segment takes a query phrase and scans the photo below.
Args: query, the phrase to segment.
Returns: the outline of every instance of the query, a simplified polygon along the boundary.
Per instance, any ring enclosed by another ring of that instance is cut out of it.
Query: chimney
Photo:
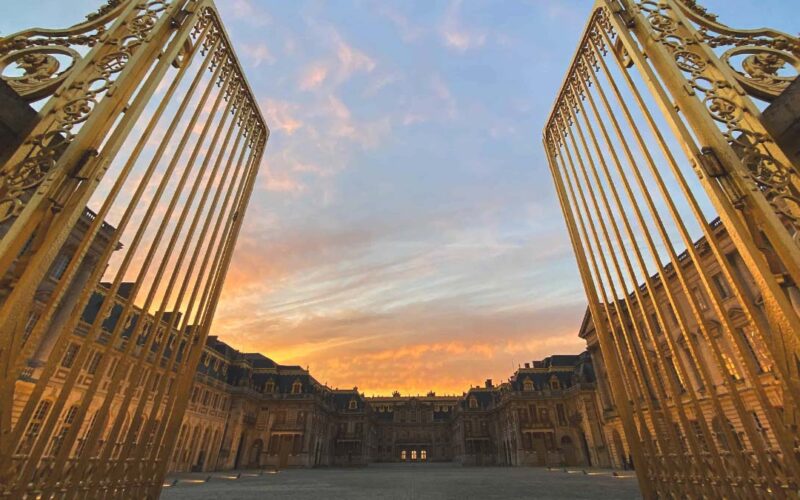
[[[530,368],[530,363],[526,363],[528,362],[524,363],[525,368]]]
[[[492,379],[487,379],[485,382],[485,387],[488,389],[494,388],[493,387]]]

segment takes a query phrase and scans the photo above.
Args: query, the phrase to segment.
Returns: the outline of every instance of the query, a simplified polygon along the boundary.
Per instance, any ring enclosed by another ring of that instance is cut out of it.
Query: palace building
[[[664,269],[668,287],[677,300],[681,317],[686,318],[688,335],[682,333],[677,316],[672,312],[665,323],[666,328],[657,328],[658,346],[634,341],[620,342],[629,348],[622,352],[622,365],[639,371],[643,385],[634,388],[643,410],[634,414],[645,429],[645,435],[654,436],[657,442],[659,433],[673,432],[679,437],[683,453],[689,453],[692,438],[704,449],[715,447],[723,452],[725,463],[733,467],[734,453],[753,454],[754,448],[761,447],[771,454],[780,454],[778,443],[764,410],[785,413],[784,398],[764,339],[758,338],[741,302],[735,297],[705,239],[699,239],[695,245],[703,267],[710,274],[712,285],[722,300],[722,309],[744,349],[737,349],[732,338],[723,334],[723,322],[714,308],[687,253],[680,255],[691,297],[704,321],[712,326],[713,346],[704,335],[690,308],[690,301],[671,264]],[[596,388],[612,465],[620,468],[631,453],[625,436],[593,319],[587,310],[579,335],[586,340],[588,352],[597,375]],[[754,282],[723,225],[716,219],[711,224],[713,232],[734,272],[747,287],[744,296],[755,315],[755,321],[766,322],[767,312]],[[644,332],[647,319],[634,307],[632,312],[620,302],[612,307],[613,317],[601,319],[621,331],[622,323],[630,331],[636,328]],[[671,385],[678,389],[678,395],[669,394],[666,405],[659,407],[651,401],[655,393]],[[669,311],[667,294],[658,276],[654,301]],[[756,391],[764,391],[772,407],[764,408],[759,402]],[[746,377],[745,363],[757,366],[757,379]],[[656,312],[650,299],[645,310],[656,325]],[[661,367],[657,362],[657,350],[669,353]],[[647,372],[647,362],[661,379],[653,379]],[[678,348],[673,351],[668,350],[669,340]],[[703,421],[707,422],[709,433],[703,431]],[[654,415],[648,405],[660,409]],[[682,417],[688,421],[688,433],[682,421]],[[745,421],[741,416],[742,411],[752,421]],[[671,429],[661,423],[671,422]]]
[[[467,465],[606,465],[608,461],[598,415],[594,374],[588,354],[554,356],[522,366],[508,381],[495,385],[488,379],[483,387],[473,387],[460,396],[447,395],[401,396],[366,397],[355,388],[346,390],[332,389],[318,382],[302,367],[281,365],[262,355],[239,352],[215,337],[210,337],[198,369],[195,385],[170,468],[177,471],[275,467],[307,467],[333,465],[366,465],[373,462],[455,462]]]
[[[578,334],[587,341],[588,351],[578,355],[554,355],[522,365],[506,381],[468,388],[462,395],[399,395],[366,397],[355,388],[340,391],[317,381],[308,370],[296,365],[281,365],[261,354],[240,352],[213,335],[208,338],[194,377],[194,384],[168,468],[173,471],[203,471],[245,468],[365,465],[375,462],[452,462],[471,465],[624,467],[631,457],[610,388],[606,369],[591,318],[588,313]],[[55,455],[65,434],[75,425],[81,426],[72,455],[77,460],[105,400],[105,389],[120,363],[110,363],[106,373],[96,373],[106,333],[87,343],[86,332],[107,296],[108,285],[100,283],[89,302],[55,372],[50,375],[45,393],[33,414],[18,453],[24,453],[32,445],[80,350],[91,349],[54,429],[44,457]],[[135,342],[142,347],[148,334],[158,335],[146,359],[155,367],[154,355],[180,362],[185,345],[177,342],[176,332],[166,336],[172,313],[164,314],[157,329],[154,317],[136,308],[134,319],[124,326],[116,355],[130,342],[133,325],[142,320],[151,326]],[[134,389],[121,427],[111,432],[115,419],[107,419],[96,448],[113,439],[113,455],[138,440],[147,438],[131,422],[153,411],[151,400],[139,400],[140,389]],[[776,446],[766,418],[752,401],[753,383],[742,378],[742,361],[732,348],[723,352],[724,370],[713,370],[713,384],[721,384],[726,376],[736,381],[768,449]],[[17,383],[11,420],[17,421],[49,355],[58,332],[51,328],[31,352],[27,366]],[[714,281],[753,358],[762,369],[761,385],[780,406],[780,394],[771,388],[774,377],[761,345],[749,335],[739,303],[730,295],[720,275]],[[708,398],[699,401],[721,447],[750,447],[742,423],[733,410],[724,417],[715,414]],[[688,347],[683,344],[682,365],[693,370],[682,376],[676,368],[664,374],[682,387],[689,383],[701,394],[705,381],[692,362]],[[36,295],[37,303],[44,303],[71,257],[72,246],[66,244]],[[114,331],[133,285],[122,283],[103,327],[104,332]],[[85,390],[96,377],[104,377],[83,421],[74,419]],[[110,413],[118,415],[130,383],[136,388],[136,375],[130,373],[114,398]],[[104,227],[86,262],[103,247],[112,227]],[[621,309],[613,321],[642,322],[642,318]],[[625,358],[625,364],[641,363],[646,346],[633,346],[638,358]],[[87,210],[75,230],[79,233],[95,216]],[[28,333],[38,319],[35,308],[24,329]],[[728,241],[729,260],[744,271]],[[701,356],[709,356],[699,339],[696,347]],[[732,408],[729,396],[722,395],[722,406]],[[696,300],[703,304],[702,290],[695,286]],[[724,227],[715,225],[718,236],[725,237]],[[707,251],[700,240],[697,247],[704,256]],[[652,426],[653,418],[649,413],[643,419]]]
[[[466,465],[566,465],[605,466],[609,461],[599,417],[595,375],[589,354],[557,355],[522,365],[507,381],[470,388],[461,395],[442,395],[366,397],[355,388],[344,390],[327,387],[300,366],[281,365],[261,354],[240,352],[214,336],[209,336],[199,361],[188,405],[168,467],[171,471],[203,471],[242,468],[365,465],[374,462],[454,462]],[[83,449],[108,449],[114,458],[142,439],[150,439],[137,423],[146,415],[163,413],[166,408],[151,403],[161,377],[153,377],[148,397],[139,398],[149,370],[171,365],[177,371],[185,352],[187,337],[179,335],[173,316],[181,313],[167,311],[159,319],[135,306],[129,320],[120,324],[125,305],[131,300],[135,284],[121,283],[99,334],[89,339],[87,334],[108,297],[110,285],[102,282],[94,291],[59,360],[47,362],[60,335],[57,320],[35,346],[24,346],[31,353],[16,386],[11,418],[15,426],[47,363],[59,367],[46,377],[46,386],[16,454],[26,454],[37,440],[52,406],[68,382],[71,388],[55,425],[46,435],[52,436],[43,453],[44,460],[58,453],[63,437],[75,426],[80,426],[69,460],[79,460]],[[57,286],[67,263],[74,257],[75,245],[65,244],[37,292],[37,304],[25,326],[26,333],[32,330],[51,291]],[[114,228],[105,224],[85,259],[88,267],[104,247]],[[88,388],[101,377],[82,420],[76,418]],[[76,241],[95,216],[87,208],[74,231]],[[69,379],[81,350],[89,349],[76,379]],[[87,442],[95,425],[105,426],[96,443]],[[114,377],[123,379],[111,399],[106,395]],[[106,349],[113,331],[121,331],[114,349]],[[101,358],[112,356],[104,373],[98,373]],[[146,325],[134,340],[131,336],[140,320]],[[63,314],[73,304],[65,303],[55,315]],[[155,335],[148,352],[144,352],[149,335]],[[125,360],[131,355],[141,360],[140,365]]]

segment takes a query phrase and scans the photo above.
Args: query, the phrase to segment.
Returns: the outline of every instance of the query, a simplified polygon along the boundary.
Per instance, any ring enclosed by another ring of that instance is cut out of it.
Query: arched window
[[[302,393],[302,382],[299,380],[295,380],[295,381],[292,386],[292,390],[291,393],[294,394],[298,394]]]
[[[358,408],[358,404],[356,400],[355,399],[351,399],[349,402],[348,409],[353,410],[357,409]]]
[[[469,408],[473,409],[478,408],[478,403],[477,399],[473,396],[470,396],[469,401]]]
[[[533,381],[532,381],[528,378],[526,378],[523,383],[523,387],[524,391],[532,391],[534,390],[534,386]]]
[[[551,377],[550,382],[550,388],[553,390],[558,390],[562,387],[559,380],[555,375]]]

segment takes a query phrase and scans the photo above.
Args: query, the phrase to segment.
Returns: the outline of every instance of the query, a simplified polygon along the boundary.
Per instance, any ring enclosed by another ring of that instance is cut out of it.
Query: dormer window
[[[552,376],[550,380],[550,388],[553,390],[558,390],[561,388],[561,384],[556,376]]]
[[[301,394],[302,392],[302,382],[299,380],[297,380],[293,383],[291,393],[294,394]]]
[[[470,396],[469,401],[469,408],[472,409],[477,409],[478,407],[478,403],[477,399],[473,396]]]
[[[527,392],[533,391],[534,389],[534,385],[533,381],[528,378],[526,378],[523,383],[523,390]]]
[[[351,410],[356,410],[358,407],[357,401],[355,399],[351,399],[349,402],[348,409]]]
[[[264,390],[265,393],[273,393],[275,390],[275,385],[274,381],[270,379],[265,383]]]

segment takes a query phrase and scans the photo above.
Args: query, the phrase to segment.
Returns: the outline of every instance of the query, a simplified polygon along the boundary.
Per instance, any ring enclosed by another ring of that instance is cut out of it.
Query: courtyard
[[[338,468],[292,469],[277,471],[255,471],[179,474],[167,476],[161,499],[227,499],[268,498],[297,500],[326,498],[345,499],[500,499],[527,498],[579,498],[630,499],[641,498],[635,474],[628,472],[612,475],[612,471],[574,468],[556,469],[517,467],[468,467],[448,463],[444,464],[374,464],[364,468]]]

